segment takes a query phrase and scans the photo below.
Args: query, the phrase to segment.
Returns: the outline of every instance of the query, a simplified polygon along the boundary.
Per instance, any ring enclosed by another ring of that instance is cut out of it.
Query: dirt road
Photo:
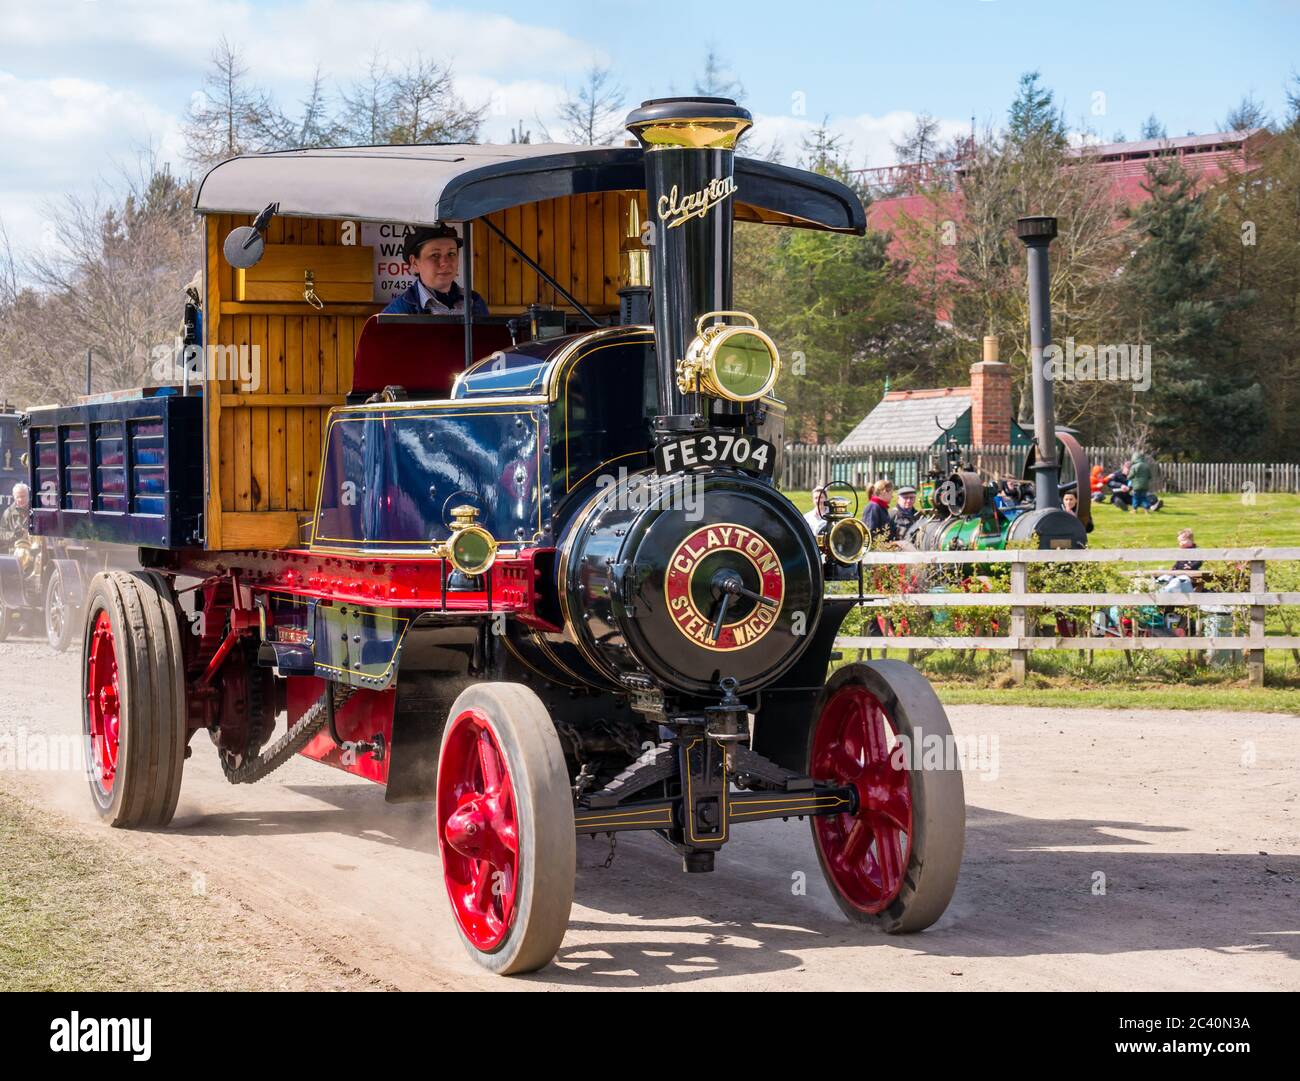
[[[336,958],[383,986],[406,988],[986,989],[1300,989],[1300,717],[1268,714],[951,707],[958,737],[986,737],[981,772],[967,774],[968,838],[962,875],[953,905],[935,929],[910,938],[885,938],[847,926],[822,883],[806,823],[760,823],[746,829],[720,854],[714,875],[685,876],[673,852],[651,837],[620,839],[612,868],[604,869],[608,843],[580,841],[576,907],[558,962],[538,975],[507,981],[482,975],[462,953],[444,903],[428,804],[388,806],[378,788],[300,758],[258,786],[235,788],[225,783],[206,737],[196,737],[175,821],[166,831],[129,833],[102,829],[94,819],[81,775],[70,770],[18,769],[12,748],[78,732],[79,659],[29,640],[0,644],[0,749],[9,741],[0,781],[30,804],[58,809],[126,851],[200,874],[207,888],[271,917],[303,949]]]

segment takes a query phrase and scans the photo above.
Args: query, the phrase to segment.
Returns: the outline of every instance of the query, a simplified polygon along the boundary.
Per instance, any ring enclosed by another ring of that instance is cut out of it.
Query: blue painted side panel
[[[502,543],[548,544],[550,535],[549,458],[546,407],[542,406],[466,404],[440,408],[416,403],[406,408],[370,409],[356,407],[332,413],[326,434],[326,452],[319,504],[312,543],[316,548],[427,550],[432,542],[448,537],[451,508],[465,503],[479,509],[479,521]]]
[[[40,535],[146,547],[177,548],[202,544],[203,473],[203,421],[201,396],[141,392],[140,396],[32,410],[27,438],[30,481],[33,491],[33,532]]]

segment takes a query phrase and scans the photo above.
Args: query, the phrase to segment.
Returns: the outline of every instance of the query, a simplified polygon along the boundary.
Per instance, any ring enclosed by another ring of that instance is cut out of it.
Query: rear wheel
[[[168,583],[159,575],[148,573],[105,572],[95,576],[87,596],[83,652],[83,734],[86,746],[86,768],[93,801],[100,816],[112,826],[126,827],[167,824],[174,813],[179,793],[186,742],[183,673],[179,629]]]
[[[965,809],[962,776],[946,714],[926,679],[912,667],[898,661],[884,660],[848,665],[836,671],[824,689],[809,740],[810,773],[817,780],[856,788],[859,806],[854,814],[815,817],[810,821],[819,860],[836,901],[850,919],[896,934],[924,930],[943,914],[955,889],[964,845]]]
[[[485,683],[468,688],[452,704],[439,755],[436,814],[444,879],[458,934],[472,957],[485,968],[501,975],[532,971],[548,964],[563,940],[574,895],[576,843],[571,790],[563,752],[547,710],[533,691],[517,683]]]

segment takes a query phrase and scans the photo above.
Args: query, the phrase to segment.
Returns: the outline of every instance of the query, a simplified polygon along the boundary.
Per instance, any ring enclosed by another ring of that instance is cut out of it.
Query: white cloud
[[[172,0],[85,0],[59,6],[73,9],[75,18],[54,17],[28,0],[0,0],[0,22],[4,27],[6,44],[26,52],[48,50],[51,67],[59,57],[89,52],[121,55],[123,71],[144,78],[150,73],[134,61],[153,56],[168,68],[201,66],[222,34],[238,47],[254,75],[265,83],[299,84],[319,67],[331,78],[347,79],[362,73],[374,51],[400,62],[419,52],[430,58],[452,61],[458,74],[562,75],[606,59],[600,50],[555,28],[523,23],[508,16],[477,12],[427,0],[290,0],[267,8],[230,0],[190,0],[180,7]]]
[[[317,67],[327,75],[331,92],[363,74],[374,52],[398,67],[416,55],[452,62],[459,92],[470,104],[490,106],[482,135],[492,141],[505,141],[520,122],[538,139],[544,126],[556,140],[564,137],[556,116],[566,88],[576,89],[591,64],[610,65],[610,58],[596,45],[553,28],[519,19],[423,0],[289,0],[267,7],[239,0],[48,0],[45,6],[25,0],[0,0],[0,213],[15,245],[28,248],[40,243],[43,204],[69,191],[84,195],[100,183],[117,184],[119,168],[130,165],[145,146],[183,172],[180,120],[192,93],[200,87],[214,43],[224,34],[240,51],[251,78],[273,92],[286,110],[294,111]],[[853,164],[879,166],[893,162],[892,143],[912,126],[914,113],[898,112],[830,117],[828,127],[844,137]],[[750,148],[781,144],[788,162],[798,160],[801,142],[820,122],[805,116],[758,114]],[[941,120],[941,138],[965,133],[965,123]],[[619,72],[624,84],[635,73]]]
[[[765,147],[775,142],[784,150],[784,162],[792,163],[800,159],[802,141],[824,124],[830,132],[842,138],[846,157],[856,168],[877,167],[895,164],[897,156],[893,149],[893,143],[902,139],[912,128],[918,115],[907,111],[893,111],[881,116],[866,113],[822,119],[780,114],[755,114],[755,127],[747,138],[751,150],[757,145]],[[941,147],[951,139],[969,134],[969,122],[939,119],[938,139]]]
[[[165,159],[174,157],[179,147],[179,131],[176,116],[137,93],[78,78],[23,79],[10,72],[0,70],[0,145],[7,149],[0,171],[0,184],[6,192],[26,186],[46,189],[53,196],[80,185],[100,171],[105,172],[133,157],[139,150],[151,147]],[[0,213],[6,213],[6,205],[0,204]]]
[[[54,10],[23,0],[0,0],[0,148],[0,215],[16,247],[29,248],[41,242],[41,204],[69,192],[84,194],[102,180],[114,183],[117,172],[147,146],[183,172],[180,120],[193,92],[199,89],[214,43],[224,34],[239,51],[252,79],[273,92],[292,113],[318,67],[328,77],[330,93],[363,74],[375,52],[397,67],[419,55],[452,64],[460,94],[472,105],[490,105],[484,137],[504,141],[520,119],[537,134],[537,117],[552,128],[566,78],[575,84],[589,65],[608,61],[600,49],[556,29],[422,0],[291,0],[267,9],[236,0],[194,0],[179,7],[171,0],[51,0]]]

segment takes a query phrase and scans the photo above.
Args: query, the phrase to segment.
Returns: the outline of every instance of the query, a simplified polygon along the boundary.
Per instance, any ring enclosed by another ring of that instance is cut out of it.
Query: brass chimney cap
[[[731,99],[711,97],[650,98],[626,117],[625,126],[634,133],[646,149],[676,148],[691,149],[734,149],[738,139],[753,123],[752,114]]]

